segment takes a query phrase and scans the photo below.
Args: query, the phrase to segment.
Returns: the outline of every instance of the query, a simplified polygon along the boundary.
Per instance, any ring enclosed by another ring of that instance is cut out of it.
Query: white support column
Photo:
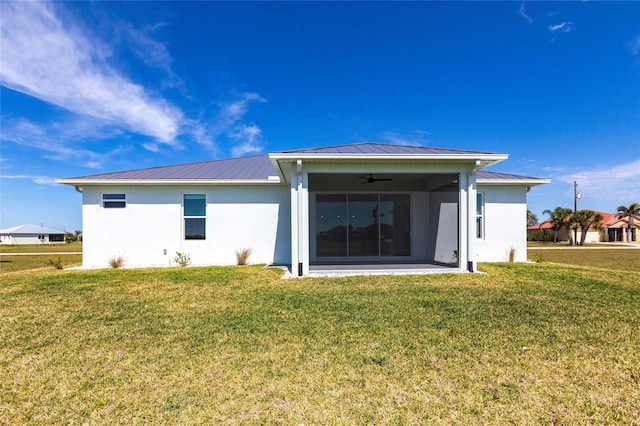
[[[290,199],[291,201],[291,273],[295,276],[299,276],[299,207],[298,176],[296,168],[292,167],[290,176],[291,188],[291,195]]]
[[[478,159],[475,165],[469,172],[467,176],[467,212],[466,216],[467,224],[467,229],[466,233],[467,239],[467,270],[470,272],[477,272],[477,267],[475,245],[477,229],[476,228],[477,195],[476,178],[476,172],[481,168],[481,163]]]
[[[299,209],[300,219],[300,231],[299,238],[301,251],[300,249],[301,254],[298,261],[302,264],[302,275],[308,275],[309,269],[310,250],[309,249],[310,239],[309,230],[310,232],[309,219],[310,216],[309,211],[309,203],[308,180],[308,172],[303,168],[301,172],[301,182],[299,185],[300,205]]]
[[[298,159],[296,162],[296,167],[291,169],[291,263],[291,271],[294,276],[303,276],[308,274],[309,270],[309,227],[308,173],[303,170],[302,160]]]
[[[459,207],[458,216],[459,214],[458,257],[459,267],[462,272],[468,269],[470,257],[469,256],[469,240],[468,236],[469,232],[469,226],[468,213],[469,209],[468,184],[469,178],[468,174],[462,171],[459,176]]]

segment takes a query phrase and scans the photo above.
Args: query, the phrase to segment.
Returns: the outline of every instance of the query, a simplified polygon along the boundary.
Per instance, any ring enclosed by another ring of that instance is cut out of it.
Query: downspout
[[[302,260],[303,252],[303,238],[302,234],[303,230],[302,221],[302,183],[302,160],[298,159],[296,163],[297,169],[297,215],[298,237],[298,275],[299,277],[303,275],[303,264]]]
[[[473,202],[472,192],[471,177],[482,167],[482,163],[480,160],[476,160],[473,168],[468,172],[467,177],[467,247],[467,270],[470,272],[475,272],[475,243],[474,245],[475,233],[470,233],[470,226],[473,222],[475,225],[475,220],[471,221],[472,215],[475,216],[475,212],[471,212],[472,200]]]
[[[76,185],[77,186],[74,186],[76,192],[81,193],[82,195],[83,191],[82,188]]]

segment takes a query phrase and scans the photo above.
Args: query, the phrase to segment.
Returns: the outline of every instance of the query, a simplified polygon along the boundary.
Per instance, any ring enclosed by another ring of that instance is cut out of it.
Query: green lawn
[[[82,265],[82,255],[77,253],[82,253],[82,243],[77,243],[60,244],[15,245],[0,245],[0,275],[12,272],[39,269],[56,269],[52,263],[57,264],[65,268]],[[44,254],[40,255],[36,253],[56,253],[54,254]]]
[[[536,249],[529,247],[528,252],[528,256],[529,260],[539,262],[549,262],[581,266],[595,267],[615,270],[640,271],[640,249],[606,248],[599,249],[584,247],[571,247],[544,249]]]
[[[552,424],[638,424],[640,409],[640,273],[545,264],[483,264],[480,268],[488,274],[397,276],[281,280],[279,270],[245,267],[80,271],[46,271],[5,274],[0,279],[0,424]]]
[[[55,253],[78,252],[82,252],[82,243],[76,242],[71,243],[59,244],[40,244],[18,245],[20,244],[12,245],[5,245],[7,244],[0,245],[0,253]]]

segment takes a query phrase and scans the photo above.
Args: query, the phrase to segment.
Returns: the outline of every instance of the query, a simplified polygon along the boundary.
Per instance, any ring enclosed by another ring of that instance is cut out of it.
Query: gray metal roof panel
[[[526,176],[505,173],[485,171],[481,170],[482,171],[478,171],[476,176],[478,180],[491,180],[498,181],[502,180],[507,181],[507,180],[511,181],[516,180],[540,180],[541,178],[530,177]]]
[[[64,234],[64,231],[60,231],[35,225],[30,224],[26,224],[0,230],[0,234],[12,234],[16,235],[25,234]]]
[[[407,154],[430,155],[443,155],[486,154],[492,154],[494,153],[461,150],[416,146],[366,142],[360,143],[312,148],[296,150],[281,151],[286,154],[298,153],[339,154]]]
[[[266,179],[277,174],[267,154],[258,156],[244,157],[175,165],[125,171],[81,176],[71,179],[100,180],[123,180],[136,179],[143,180],[204,179],[255,180]]]

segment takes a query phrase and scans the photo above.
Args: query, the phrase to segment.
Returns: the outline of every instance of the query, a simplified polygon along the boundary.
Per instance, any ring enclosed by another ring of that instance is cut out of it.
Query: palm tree
[[[617,217],[621,219],[627,218],[628,223],[627,230],[627,241],[630,242],[632,241],[632,230],[634,227],[634,216],[640,215],[640,203],[634,202],[628,207],[623,206],[619,206],[617,209],[618,212]]]
[[[570,231],[571,229],[571,215],[573,212],[571,209],[559,207],[556,207],[556,209],[552,211],[548,210],[543,211],[543,214],[548,214],[550,218],[551,227],[554,232],[554,242],[557,242],[557,234],[559,230],[565,228],[568,235],[570,245],[573,245],[573,239]]]
[[[537,215],[536,215],[529,210],[527,210],[527,227],[532,226],[538,223],[538,220]]]
[[[602,229],[602,225],[603,217],[602,215],[591,210],[583,210],[575,212],[572,219],[575,224],[580,227],[581,231],[581,236],[579,245],[584,245],[587,235],[588,231],[590,227],[594,226],[595,229]]]

